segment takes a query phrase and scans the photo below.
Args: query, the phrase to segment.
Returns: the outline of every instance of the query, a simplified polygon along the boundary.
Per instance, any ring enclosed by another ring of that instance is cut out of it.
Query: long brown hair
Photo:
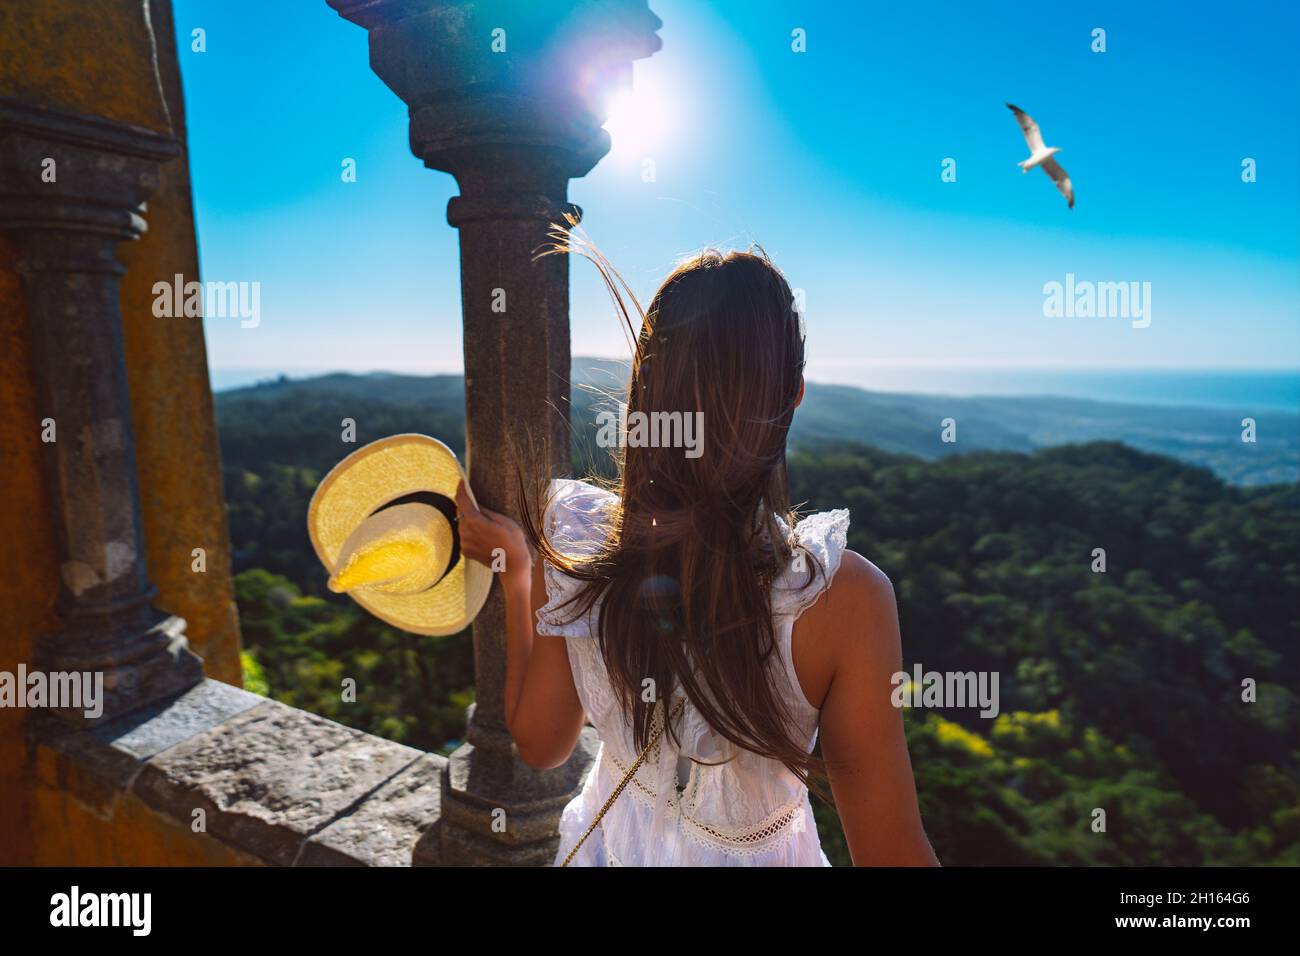
[[[657,290],[646,312],[604,256],[579,233],[561,229],[547,252],[575,252],[595,263],[634,342],[626,413],[702,413],[702,450],[691,458],[679,447],[619,447],[616,502],[605,516],[605,539],[597,551],[582,558],[564,554],[551,545],[528,509],[529,495],[520,494],[526,532],[541,556],[563,573],[586,583],[570,604],[574,618],[585,615],[600,598],[598,645],[638,749],[649,741],[655,703],[680,687],[712,729],[734,745],[779,762],[820,793],[821,762],[808,753],[796,730],[785,694],[775,682],[777,648],[770,607],[770,584],[792,558],[794,518],[787,495],[786,438],[802,388],[806,336],[788,282],[762,251],[721,253],[710,249],[678,265]],[[646,679],[652,680],[652,700],[643,699]],[[641,321],[635,330],[629,302]]]

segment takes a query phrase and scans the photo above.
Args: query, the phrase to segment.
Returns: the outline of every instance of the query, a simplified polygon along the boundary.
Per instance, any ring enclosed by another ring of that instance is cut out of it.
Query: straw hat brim
[[[330,575],[334,575],[343,544],[360,523],[384,504],[414,492],[429,491],[453,499],[464,472],[453,451],[435,438],[418,434],[399,434],[370,443],[344,458],[322,480],[310,502],[307,519],[309,534],[315,551]],[[454,566],[430,589],[413,595],[356,590],[348,594],[369,612],[393,626],[412,633],[434,636],[454,633],[466,627],[482,608],[492,584],[492,572],[487,566],[461,555]]]

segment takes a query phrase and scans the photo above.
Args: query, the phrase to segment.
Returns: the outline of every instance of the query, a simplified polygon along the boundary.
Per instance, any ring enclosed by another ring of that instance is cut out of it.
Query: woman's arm
[[[893,675],[902,670],[901,641],[893,588],[885,574],[860,555],[847,551],[826,598],[821,630],[834,657],[833,674],[821,711],[820,734],[832,791],[855,866],[933,866],[939,863],[925,834],[919,812],[912,769],[904,735],[902,711],[892,704]]]
[[[586,719],[574,685],[564,638],[536,635],[535,612],[547,601],[542,561],[535,561],[520,526],[507,516],[475,506],[461,486],[457,493],[458,523],[462,553],[472,559],[492,567],[497,549],[504,555],[505,567],[498,575],[505,599],[507,671],[504,693],[505,719],[522,761],[536,768],[547,769],[561,765],[570,757]]]

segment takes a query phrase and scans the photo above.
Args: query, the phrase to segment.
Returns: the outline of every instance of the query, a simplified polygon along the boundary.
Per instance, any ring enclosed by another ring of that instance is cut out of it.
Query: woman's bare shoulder
[[[803,617],[813,617],[816,623],[840,630],[845,619],[854,619],[863,615],[876,616],[883,612],[893,612],[895,607],[894,589],[891,581],[884,571],[858,552],[845,550],[831,582]]]
[[[845,550],[830,585],[796,622],[793,639],[793,652],[796,674],[810,702],[824,701],[830,682],[841,663],[848,658],[866,656],[872,661],[868,666],[891,667],[900,655],[896,603],[892,582],[880,568],[856,551]]]
[[[852,550],[845,550],[838,570],[826,592],[830,601],[865,608],[882,601],[892,604],[894,600],[893,585],[885,572],[864,556]]]

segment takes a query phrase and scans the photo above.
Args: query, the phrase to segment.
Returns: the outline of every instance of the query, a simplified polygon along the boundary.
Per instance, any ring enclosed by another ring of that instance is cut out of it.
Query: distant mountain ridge
[[[1114,441],[1204,467],[1233,484],[1254,485],[1300,481],[1300,412],[1272,409],[1251,412],[1229,408],[1126,404],[1055,396],[977,397],[873,392],[849,386],[810,383],[793,425],[791,444],[796,450],[825,442],[856,442],[929,460],[968,451],[1032,451],[1038,448],[1095,441]],[[459,449],[463,444],[463,378],[459,375],[416,376],[391,373],[336,373],[301,379],[280,379],[217,393],[217,412],[250,412],[260,405],[269,425],[297,416],[292,399],[300,397],[362,423],[368,415],[413,422],[409,426],[437,434]],[[572,364],[572,418],[580,459],[594,455],[595,413],[613,405],[627,382],[627,363],[578,357]],[[1257,442],[1241,441],[1243,417],[1256,419]],[[946,418],[955,421],[956,442],[945,443],[940,435]],[[301,420],[301,428],[319,427],[315,421]]]

